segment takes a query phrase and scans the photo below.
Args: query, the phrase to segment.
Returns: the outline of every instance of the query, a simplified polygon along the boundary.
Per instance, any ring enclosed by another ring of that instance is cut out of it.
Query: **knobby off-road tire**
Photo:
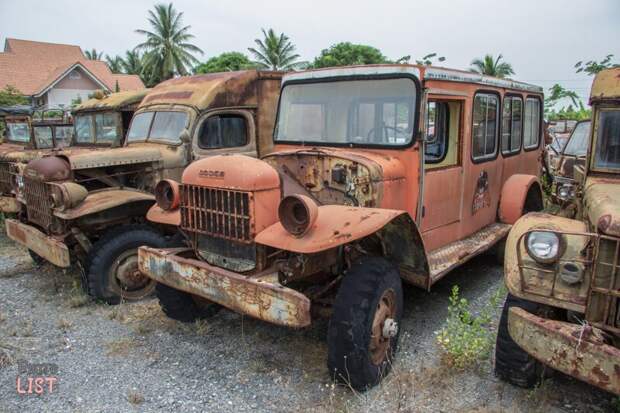
[[[537,315],[549,313],[549,307],[544,305],[521,299],[508,294],[503,308],[498,328],[498,332],[496,341],[495,362],[495,372],[497,377],[514,385],[525,388],[531,388],[540,383],[546,373],[550,372],[550,368],[546,368],[543,364],[530,355],[517,345],[511,337],[508,330],[508,312],[511,307],[519,307],[530,313]]]
[[[183,322],[192,322],[201,319],[208,318],[216,314],[222,307],[205,299],[201,299],[183,291],[178,290],[161,283],[156,284],[155,292],[162,310],[169,318]]]
[[[332,377],[359,391],[364,391],[380,382],[383,377],[388,374],[397,346],[400,331],[403,307],[403,299],[402,284],[398,270],[385,259],[377,257],[363,257],[351,267],[344,278],[338,291],[328,329],[328,368]],[[384,318],[388,307],[389,319],[395,320],[397,327],[396,334],[389,338],[376,335],[377,327],[373,333],[373,323]]]
[[[158,248],[167,247],[166,238],[148,226],[135,224],[116,227],[110,230],[94,244],[87,260],[88,264],[87,270],[88,290],[91,295],[112,305],[120,304],[121,300],[134,301],[141,299],[151,294],[155,288],[155,281],[141,275],[137,269],[137,251],[140,246],[146,246]],[[126,279],[126,283],[120,280],[119,276]]]

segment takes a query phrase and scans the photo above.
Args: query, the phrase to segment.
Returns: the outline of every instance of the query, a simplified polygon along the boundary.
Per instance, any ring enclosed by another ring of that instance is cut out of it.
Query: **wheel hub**
[[[382,334],[384,338],[391,338],[396,336],[398,331],[398,326],[397,322],[393,319],[391,318],[387,318],[384,323],[383,325]]]
[[[126,257],[121,257],[121,258],[116,266],[116,278],[118,279],[120,286],[123,290],[134,290],[142,288],[149,282],[149,279],[142,274],[139,270],[138,263],[138,255],[131,255]]]
[[[394,291],[390,289],[385,291],[379,301],[375,313],[372,325],[370,342],[369,347],[370,357],[373,364],[378,365],[384,362],[388,358],[391,345],[391,339],[397,335],[398,331],[398,326],[395,320],[396,312],[396,296]]]

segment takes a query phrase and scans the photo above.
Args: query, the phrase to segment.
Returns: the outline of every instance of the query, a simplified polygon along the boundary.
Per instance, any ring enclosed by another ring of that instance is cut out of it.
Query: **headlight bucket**
[[[318,216],[318,205],[310,198],[304,195],[295,194],[286,197],[279,203],[278,214],[280,222],[285,229],[294,236],[300,237],[309,231]]]
[[[73,208],[85,200],[89,192],[84,186],[71,182],[66,182],[64,183],[48,183],[50,186],[50,200],[55,208],[59,208],[63,210]]]
[[[553,231],[541,229],[532,231],[527,234],[524,240],[525,244],[525,248],[529,256],[537,262],[541,264],[550,264],[554,263],[564,254],[566,247],[566,242],[563,235]]]
[[[179,183],[173,180],[167,179],[166,180],[162,180],[156,185],[155,190],[155,194],[157,205],[165,211],[173,210],[179,207],[180,203],[180,188]]]

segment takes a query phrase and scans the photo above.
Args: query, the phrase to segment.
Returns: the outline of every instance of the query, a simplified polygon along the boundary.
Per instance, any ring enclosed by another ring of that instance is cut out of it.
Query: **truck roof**
[[[320,69],[298,72],[294,72],[286,74],[283,79],[283,83],[294,80],[304,81],[305,80],[327,78],[341,76],[366,76],[405,73],[413,75],[420,79],[431,80],[441,80],[465,83],[474,83],[483,85],[530,92],[537,93],[542,93],[543,89],[539,86],[504,78],[499,78],[466,71],[432,66],[409,65],[397,64],[383,64],[379,65],[349,66]]]
[[[600,72],[596,75],[593,81],[590,97],[590,102],[601,100],[616,100],[620,99],[620,66],[619,68],[607,69]]]
[[[135,90],[113,93],[99,98],[95,97],[90,99],[76,107],[73,111],[75,113],[90,111],[115,110],[121,110],[126,107],[132,105],[136,105],[140,103],[150,90],[151,89],[143,89],[139,90]]]
[[[196,75],[175,78],[162,82],[150,91],[140,104],[140,108],[157,104],[176,104],[194,107],[199,110],[205,110],[210,108],[244,106],[257,106],[257,94],[256,81],[264,79],[271,79],[278,80],[282,78],[282,72],[252,70],[240,71]]]

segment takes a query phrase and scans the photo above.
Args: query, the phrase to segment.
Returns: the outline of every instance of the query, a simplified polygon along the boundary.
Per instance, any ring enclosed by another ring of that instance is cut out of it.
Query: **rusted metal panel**
[[[0,212],[5,213],[16,213],[20,211],[20,205],[18,201],[17,201],[15,197],[7,196],[1,196],[0,199]]]
[[[502,222],[508,224],[513,224],[523,215],[523,209],[528,192],[532,186],[539,185],[538,180],[536,176],[520,174],[513,175],[504,183],[501,194],[499,210],[499,217]]]
[[[616,179],[588,177],[586,181],[583,198],[584,200],[584,215],[587,216],[592,225],[600,232],[611,236],[620,237],[620,202],[620,179]]]
[[[564,373],[613,393],[620,395],[620,349],[606,344],[602,341],[600,333],[596,334],[597,330],[588,325],[578,325],[538,317],[518,307],[513,307],[509,309],[508,322],[508,328],[511,337],[522,349],[543,363]]]
[[[284,287],[276,282],[270,282],[264,278],[259,279],[251,278],[193,259],[184,258],[173,254],[180,252],[178,249],[155,249],[142,246],[139,250],[139,268],[142,273],[157,281],[177,289],[194,294],[220,304],[232,310],[269,322],[280,325],[299,328],[308,326],[311,322],[310,309],[310,300],[302,294],[292,289]]]
[[[596,75],[593,82],[590,97],[590,103],[596,101],[607,100],[620,99],[620,68],[615,68],[613,69],[603,70]]]
[[[149,210],[146,217],[148,221],[155,223],[176,226],[181,226],[181,214],[178,208],[174,210],[169,211],[165,211],[155,203]]]
[[[27,225],[11,219],[5,220],[6,231],[9,238],[31,250],[48,261],[57,266],[65,268],[69,267],[71,263],[69,251],[66,245],[60,241],[46,235],[32,226]]]
[[[76,107],[73,111],[74,115],[82,112],[101,111],[123,110],[125,107],[136,105],[140,103],[150,90],[151,89],[141,89],[143,90],[138,90],[119,92],[110,94],[101,98],[94,98],[90,99]]]
[[[155,202],[155,196],[138,190],[111,188],[91,192],[82,203],[75,208],[69,209],[62,211],[54,211],[54,215],[59,218],[66,220],[72,220],[79,217],[95,213],[123,205],[136,202]]]
[[[152,162],[162,160],[163,156],[162,154],[161,145],[138,144],[118,149],[114,148],[106,150],[94,152],[89,151],[73,155],[68,157],[72,169],[80,169],[95,168]]]

